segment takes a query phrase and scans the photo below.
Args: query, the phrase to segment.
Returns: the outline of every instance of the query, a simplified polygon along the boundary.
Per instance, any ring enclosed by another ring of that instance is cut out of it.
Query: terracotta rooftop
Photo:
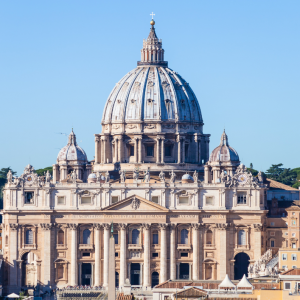
[[[279,275],[300,275],[300,269],[291,269],[289,270],[284,272]]]
[[[122,293],[120,293],[119,295],[118,293],[117,300],[133,300],[134,298],[133,294],[129,295],[125,295]]]
[[[204,296],[208,295],[207,294],[207,292],[199,288],[195,287],[190,287],[192,288],[188,288],[182,291],[178,292],[177,293],[176,297],[179,298],[188,298],[193,297],[191,298],[196,298]]]
[[[267,178],[265,179],[270,188],[277,189],[289,190],[294,191],[300,191],[297,189],[284,184],[268,178]]]

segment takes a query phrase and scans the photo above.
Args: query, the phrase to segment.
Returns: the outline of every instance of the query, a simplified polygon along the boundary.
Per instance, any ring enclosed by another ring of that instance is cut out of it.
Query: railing
[[[191,250],[190,249],[192,248],[191,245],[192,244],[178,244],[177,247],[178,250],[183,249]]]
[[[128,244],[128,249],[131,250],[138,249],[142,249],[143,248],[142,244]]]
[[[92,250],[94,248],[93,244],[79,244],[79,249],[81,250],[88,249]]]

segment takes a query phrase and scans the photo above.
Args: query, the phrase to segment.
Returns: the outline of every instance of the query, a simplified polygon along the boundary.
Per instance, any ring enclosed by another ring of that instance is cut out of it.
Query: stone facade
[[[142,51],[142,60],[136,69],[125,76],[112,91],[105,107],[102,122],[102,133],[95,135],[95,161],[89,162],[84,151],[77,145],[75,133],[71,132],[67,146],[62,149],[53,168],[53,175],[38,176],[29,164],[21,176],[13,178],[10,173],[4,190],[3,229],[3,254],[9,292],[18,291],[21,287],[41,285],[43,289],[83,284],[107,287],[109,278],[109,240],[112,221],[115,241],[115,255],[116,285],[122,288],[127,278],[132,284],[148,288],[169,279],[211,280],[224,278],[227,273],[232,279],[240,266],[236,255],[243,254],[245,262],[258,260],[265,250],[266,196],[266,186],[260,178],[254,178],[240,162],[236,151],[229,146],[226,132],[222,134],[220,146],[215,149],[209,158],[209,135],[203,133],[203,122],[199,104],[192,90],[183,78],[167,67],[161,42],[156,36],[152,21],[151,31]]]

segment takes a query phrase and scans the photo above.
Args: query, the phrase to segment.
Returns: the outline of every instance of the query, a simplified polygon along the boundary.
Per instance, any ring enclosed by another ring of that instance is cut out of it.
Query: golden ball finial
[[[153,19],[150,21],[150,25],[153,25],[151,26],[155,25],[155,21]]]

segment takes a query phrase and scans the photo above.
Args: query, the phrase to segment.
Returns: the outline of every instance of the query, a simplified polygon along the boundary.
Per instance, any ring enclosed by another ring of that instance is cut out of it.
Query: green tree
[[[258,172],[258,171],[252,168],[247,168],[248,171],[252,173],[253,176],[257,176]]]
[[[10,170],[14,176],[17,173],[14,171],[9,167],[6,168],[2,168],[0,171],[0,207],[2,210],[3,206],[3,192],[2,194],[3,188],[7,180],[7,174],[9,171]]]
[[[44,175],[48,170],[52,176],[53,171],[53,167],[51,166],[52,167],[48,167],[41,169],[35,170],[36,173],[40,176],[44,176]]]
[[[253,165],[254,164],[250,163],[250,169],[253,169]]]
[[[280,182],[287,185],[292,186],[297,182],[297,172],[293,169],[287,168],[283,168],[283,164],[281,163],[279,164],[272,164],[272,165],[266,172],[266,174],[267,178],[272,179],[276,181]]]

